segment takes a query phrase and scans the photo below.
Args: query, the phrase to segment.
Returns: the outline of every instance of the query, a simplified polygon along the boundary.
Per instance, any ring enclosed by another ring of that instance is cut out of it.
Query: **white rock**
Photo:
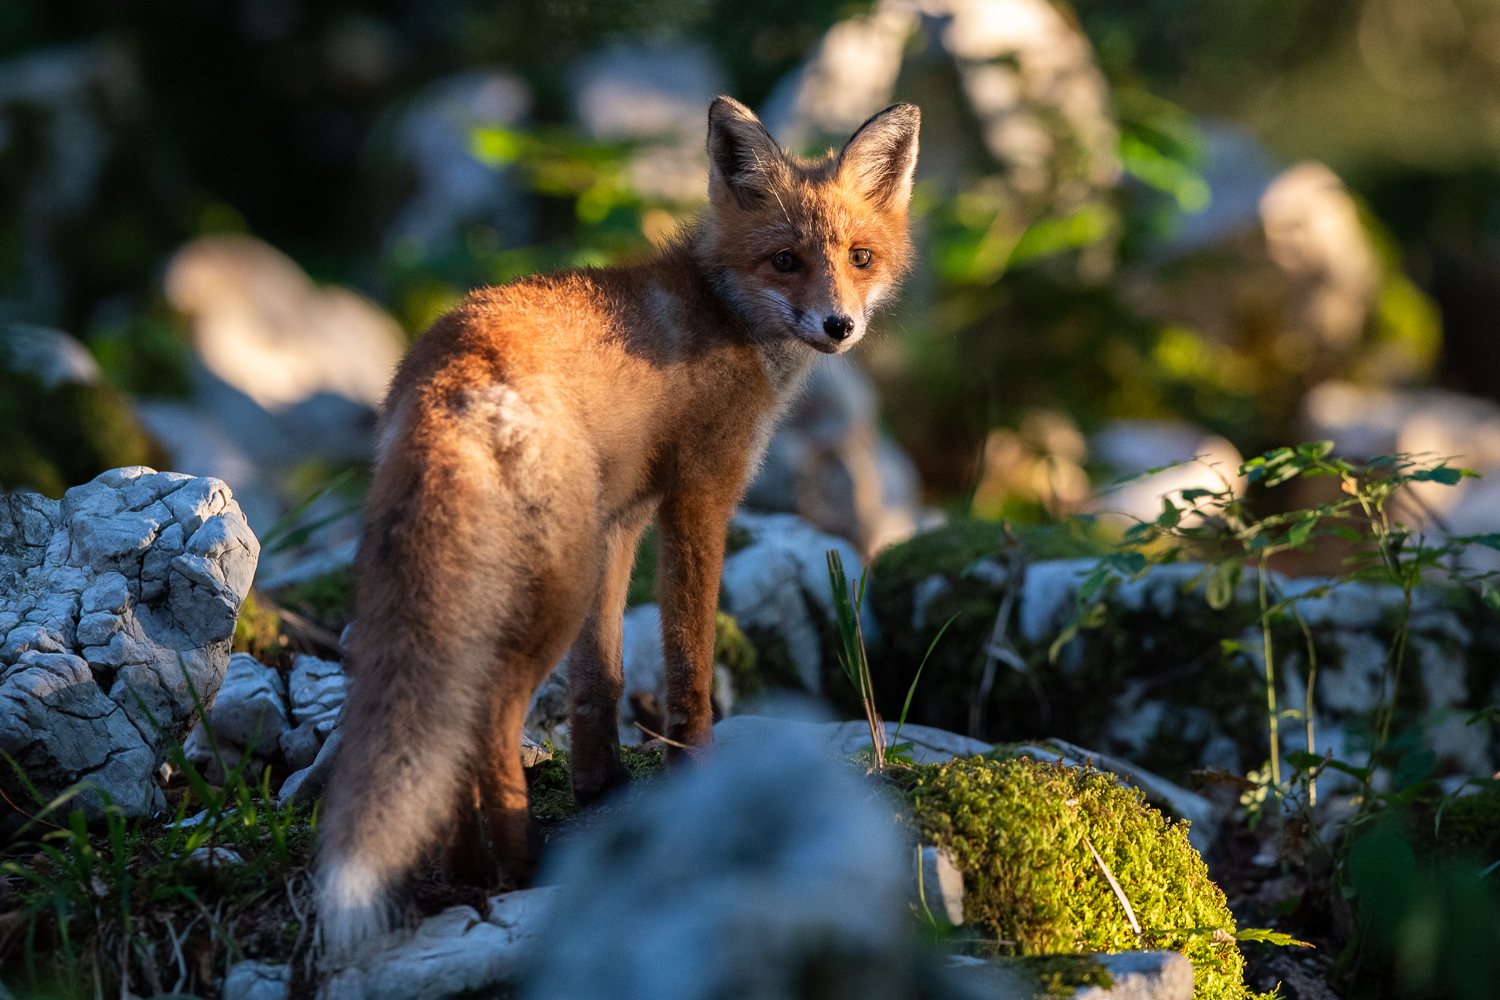
[[[848,995],[884,1000],[908,965],[913,946],[908,900],[910,863],[892,818],[850,770],[793,741],[739,751],[721,748],[707,763],[644,791],[565,846],[548,866],[559,890],[522,996],[552,1000],[609,1000],[644,997],[660,1000],[719,997],[797,995],[796,987],[809,965],[827,957],[859,955],[862,960],[849,970]]]
[[[0,327],[0,363],[14,371],[35,374],[46,387],[52,388],[65,383],[93,385],[103,380],[103,371],[90,353],[79,341],[62,330],[26,323],[12,323]]]
[[[860,721],[832,722],[812,722],[753,715],[740,715],[721,720],[713,726],[716,752],[747,753],[758,747],[769,747],[790,744],[813,748],[830,757],[846,757],[859,752],[871,743],[869,725]],[[936,728],[909,724],[900,729],[900,742],[913,742],[912,755],[914,763],[938,763],[956,757],[987,753],[994,749],[991,744]],[[897,727],[895,723],[886,722],[884,728],[888,745],[895,743]]]
[[[964,921],[963,901],[964,891],[962,875],[957,868],[950,851],[932,846],[922,846],[913,866],[921,878],[913,878],[913,894],[916,902],[935,918],[954,926],[962,925]]]
[[[291,969],[289,965],[250,960],[236,962],[228,971],[221,990],[222,1000],[285,1000],[289,996]]]
[[[232,864],[244,864],[244,858],[237,851],[223,847],[199,847],[188,854],[187,862],[204,867],[213,867]]]
[[[189,317],[195,345],[208,370],[273,414],[324,392],[372,407],[379,404],[406,341],[397,324],[377,308],[346,289],[317,287],[291,259],[258,239],[238,235],[203,236],[181,247],[168,263],[164,281],[165,293],[175,309]]]
[[[873,553],[912,536],[920,513],[916,470],[908,456],[880,432],[876,390],[867,376],[845,358],[828,358],[815,365],[803,393],[794,402],[769,445],[763,463],[746,491],[744,504],[755,511],[797,513],[820,530],[849,539],[863,553]]]
[[[314,761],[322,742],[313,724],[309,722],[287,730],[281,734],[278,743],[284,759],[288,767],[295,771],[309,767]]]
[[[120,786],[122,806],[134,811],[142,806],[133,781],[145,781],[164,758],[166,745],[184,735],[195,713],[193,690],[204,705],[211,705],[227,668],[232,629],[256,567],[260,547],[224,483],[136,467],[112,470],[68,491],[60,503],[33,494],[0,496],[0,656],[0,665],[15,664],[27,651],[74,654],[88,664],[89,683],[112,676],[107,694],[137,732],[135,742],[113,742],[106,752],[116,773],[141,745],[147,750],[139,778]],[[0,743],[17,748],[29,762],[28,775],[45,792],[56,794],[74,780],[76,768],[61,762],[73,753],[55,742],[51,733],[71,730],[67,720],[25,722],[25,713],[0,715]]]
[[[851,584],[858,580],[863,563],[853,545],[843,538],[821,532],[802,518],[788,514],[755,514],[741,510],[732,523],[750,533],[753,544],[726,557],[721,585],[729,610],[741,629],[762,629],[784,640],[803,686],[812,694],[821,691],[822,653],[812,610],[827,620],[833,619],[832,591],[828,577],[827,551],[837,550]],[[879,642],[878,626],[866,605],[860,618],[867,643]],[[811,607],[803,594],[812,597]]]
[[[209,719],[215,735],[221,744],[244,750],[253,748],[264,757],[275,753],[281,736],[289,727],[285,706],[285,693],[282,679],[274,669],[265,666],[248,654],[239,653],[232,656]]]
[[[354,964],[334,971],[319,994],[320,1000],[437,1000],[517,980],[538,944],[538,937],[558,890],[549,886],[492,896],[489,916],[483,919],[471,906],[455,906],[423,922],[412,935],[366,955]]]
[[[346,695],[347,678],[342,664],[303,654],[295,657],[288,680],[291,719],[294,725],[312,724],[321,738],[325,738],[337,723]]]
[[[320,796],[332,771],[333,763],[341,741],[341,733],[335,729],[323,744],[311,765],[288,776],[277,793],[279,803],[308,802],[315,800]]]
[[[152,812],[164,806],[163,796],[152,778],[156,760],[152,749],[129,720],[123,708],[102,692],[85,662],[74,654],[29,651],[0,675],[0,749],[14,758],[46,795],[57,794],[77,780],[89,783],[76,802],[94,816],[102,810],[105,796],[132,815]]]

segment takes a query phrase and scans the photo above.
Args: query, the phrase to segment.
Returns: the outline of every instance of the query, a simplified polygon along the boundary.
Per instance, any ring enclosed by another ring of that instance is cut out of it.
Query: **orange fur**
[[[621,679],[621,619],[636,540],[653,515],[660,524],[662,623],[667,675],[666,736],[694,748],[711,741],[712,633],[726,524],[781,412],[818,353],[844,352],[864,334],[870,313],[890,296],[909,262],[906,209],[917,148],[918,110],[900,104],[870,119],[840,152],[811,162],[781,152],[748,108],[721,97],[710,108],[711,208],[702,223],[653,259],[633,267],[567,272],[478,291],[434,324],[401,364],[388,398],[357,568],[355,628],[343,742],[328,793],[320,850],[320,922],[326,951],[337,959],[390,926],[392,893],[430,848],[447,843],[449,877],[484,877],[475,802],[481,803],[494,854],[508,878],[523,883],[531,871],[526,787],[519,761],[519,735],[531,695],[566,651],[574,697],[571,731],[574,793],[588,803],[624,780],[616,731]]]

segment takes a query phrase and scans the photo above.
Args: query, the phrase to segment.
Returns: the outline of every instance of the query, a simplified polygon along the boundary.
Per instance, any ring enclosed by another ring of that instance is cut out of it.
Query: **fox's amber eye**
[[[788,251],[781,251],[774,255],[771,259],[773,266],[777,271],[785,273],[793,271],[797,267],[798,261],[797,257]]]
[[[858,268],[862,268],[866,267],[870,264],[872,257],[871,251],[862,248],[851,251],[850,260],[853,265]]]

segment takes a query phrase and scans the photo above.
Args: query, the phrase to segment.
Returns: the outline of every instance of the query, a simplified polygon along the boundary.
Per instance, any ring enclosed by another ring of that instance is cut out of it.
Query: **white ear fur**
[[[750,208],[761,199],[770,185],[781,177],[786,168],[783,152],[750,109],[732,98],[719,96],[709,108],[707,144],[710,162],[710,200],[717,204],[730,197],[742,207]]]
[[[917,160],[920,111],[915,105],[902,103],[891,106],[868,119],[846,144],[839,156],[840,172],[855,183],[869,198],[885,206],[905,208],[911,196],[913,174]]]

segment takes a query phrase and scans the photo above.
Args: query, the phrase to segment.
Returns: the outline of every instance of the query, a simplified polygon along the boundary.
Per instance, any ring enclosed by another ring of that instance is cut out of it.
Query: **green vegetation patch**
[[[580,810],[572,792],[570,772],[570,756],[568,751],[552,748],[552,756],[527,770],[531,812],[534,818],[546,820],[563,820],[576,815]],[[633,782],[649,781],[664,772],[666,764],[660,750],[621,745],[621,759]]]
[[[287,609],[305,614],[310,611],[317,620],[331,626],[347,624],[352,609],[354,586],[353,569],[352,565],[283,588],[278,595],[278,604]]]
[[[1101,962],[1089,955],[1047,955],[1025,957],[1013,960],[1016,967],[1037,982],[1042,992],[1051,997],[1068,997],[1081,988],[1094,985],[1109,990],[1114,984],[1113,976]]]
[[[1224,938],[1236,932],[1235,920],[1201,857],[1188,841],[1188,823],[1172,823],[1109,774],[1018,758],[999,761],[972,758],[915,767],[894,777],[905,798],[905,820],[922,841],[950,848],[965,881],[965,920],[983,933],[1009,943],[1017,956],[1083,954],[1147,948],[1169,948],[1183,952],[1194,963],[1196,1000],[1240,1000],[1251,995],[1243,985],[1243,959],[1235,942]],[[1144,933],[1137,937],[1090,844],[1115,876]]]

